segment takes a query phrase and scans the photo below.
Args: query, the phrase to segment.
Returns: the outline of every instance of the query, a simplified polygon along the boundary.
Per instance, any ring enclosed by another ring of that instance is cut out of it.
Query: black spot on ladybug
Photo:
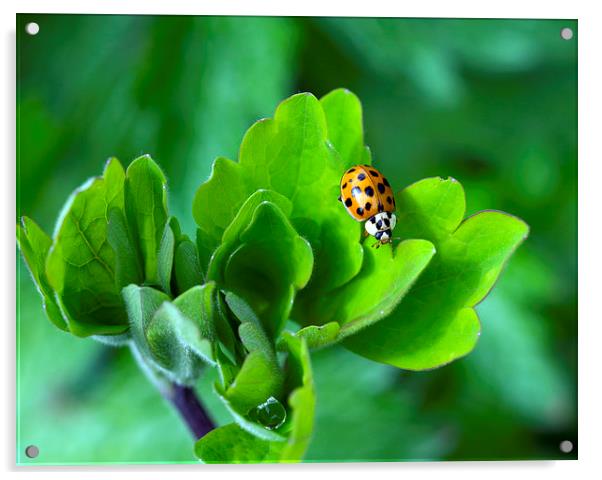
[[[390,227],[390,222],[388,218],[386,218],[385,217],[384,222],[387,227]]]
[[[358,186],[352,188],[351,193],[354,197],[359,197],[357,196],[361,195],[361,190]]]
[[[375,177],[379,177],[379,176],[378,172],[374,171],[375,170],[371,170],[369,171],[371,175]]]
[[[384,208],[382,203],[380,201],[378,204],[378,212],[383,212]]]
[[[363,215],[364,211],[365,210],[361,207],[358,207],[356,210],[357,214],[359,215]]]
[[[347,183],[345,183],[342,185],[342,189],[345,189],[347,185]]]
[[[388,195],[386,200],[388,204],[392,204],[393,202],[391,197],[389,196]]]
[[[355,170],[355,168],[352,168],[348,170],[347,173],[353,173]]]
[[[370,210],[372,206],[370,202],[368,202],[364,205],[366,206],[364,207],[366,211],[370,211]]]
[[[374,234],[376,235],[374,235],[377,240],[380,240],[384,232],[380,231],[379,231]]]
[[[377,229],[380,230],[382,227],[382,222],[380,219],[376,224]]]
[[[389,187],[390,185],[386,178],[384,176],[383,178],[383,182],[385,185],[385,186]]]
[[[379,192],[381,193],[381,194],[385,192],[385,187],[382,183],[378,183],[377,187]]]
[[[364,190],[367,196],[372,197],[374,196],[374,189],[370,186],[369,186],[364,189],[366,190]]]
[[[363,173],[361,173],[357,176],[358,180],[363,181],[366,177],[367,176]]]
[[[376,221],[376,220],[374,216],[370,218],[370,221],[373,225]]]
[[[348,207],[351,207],[353,203],[351,198],[347,198],[345,201],[345,205]]]

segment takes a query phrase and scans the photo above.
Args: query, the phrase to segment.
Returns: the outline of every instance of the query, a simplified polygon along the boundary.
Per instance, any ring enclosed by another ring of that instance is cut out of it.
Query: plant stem
[[[197,440],[202,437],[215,428],[213,422],[208,415],[193,388],[187,386],[183,386],[170,381],[161,372],[148,362],[133,341],[130,344],[131,351],[139,366],[144,373],[165,399],[169,401],[176,409]]]
[[[196,439],[201,438],[215,428],[215,426],[203,407],[194,390],[190,387],[174,384],[172,384],[171,394],[169,399],[184,420]]]

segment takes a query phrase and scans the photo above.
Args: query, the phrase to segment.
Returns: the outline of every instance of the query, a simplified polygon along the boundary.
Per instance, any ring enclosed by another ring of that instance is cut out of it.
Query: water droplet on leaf
[[[266,428],[270,430],[273,430],[281,426],[286,421],[286,410],[280,401],[273,397],[269,397],[265,402],[257,406],[252,413],[252,417],[258,422]]]

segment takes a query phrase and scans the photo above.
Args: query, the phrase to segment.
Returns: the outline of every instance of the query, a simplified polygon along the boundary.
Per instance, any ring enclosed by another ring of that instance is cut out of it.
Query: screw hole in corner
[[[39,25],[35,22],[30,22],[25,25],[25,29],[26,33],[32,36],[33,36],[37,35],[40,29]]]
[[[39,448],[34,445],[30,445],[26,447],[25,451],[25,455],[29,458],[36,458],[39,454]]]
[[[572,452],[574,447],[572,442],[569,440],[565,440],[561,442],[559,447],[562,453],[568,453]]]
[[[561,30],[560,35],[562,39],[567,40],[567,41],[572,39],[574,34],[572,29],[568,27],[566,27]]]

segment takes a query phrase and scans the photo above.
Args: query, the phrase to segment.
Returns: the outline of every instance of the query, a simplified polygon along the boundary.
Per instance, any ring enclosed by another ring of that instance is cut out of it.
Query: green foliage
[[[17,238],[18,244],[34,281],[39,292],[43,299],[43,304],[45,312],[52,323],[62,330],[67,330],[68,327],[57,304],[46,274],[46,260],[52,241],[44,231],[32,220],[26,217],[22,217],[22,224],[17,226]]]
[[[492,288],[508,258],[528,234],[528,226],[520,219],[501,212],[489,211],[474,215],[464,221],[465,201],[463,189],[457,180],[435,178],[423,180],[403,190],[397,197],[400,227],[396,231],[404,238],[423,237],[435,243],[438,253],[414,287],[388,318],[347,340],[345,344],[355,352],[375,360],[391,364],[405,369],[422,370],[440,366],[466,354],[474,348],[480,333],[479,319],[473,308]]]
[[[171,293],[171,282],[173,265],[174,261],[175,245],[176,241],[174,232],[169,222],[166,222],[157,254],[157,276],[162,290],[169,294]]]
[[[200,441],[195,446],[195,455],[205,463],[259,463],[270,460],[273,457],[270,446],[275,444],[257,437],[245,430],[237,424],[233,423],[218,428],[210,432]]]
[[[225,229],[211,219],[219,215],[221,225],[228,225],[234,218],[235,214],[249,196],[261,189],[271,190],[287,198],[292,204],[290,220],[299,234],[315,247],[314,252],[314,271],[311,284],[301,295],[312,296],[329,288],[343,284],[354,276],[361,266],[363,251],[359,243],[360,227],[338,204],[326,200],[336,198],[340,179],[345,163],[328,143],[326,116],[319,102],[312,94],[298,94],[280,104],[273,119],[258,121],[246,134],[241,145],[239,163],[218,159],[208,182],[204,183],[197,192],[193,206],[194,217],[201,231],[213,231],[214,242],[204,244],[209,251],[217,248],[220,236]],[[220,209],[216,204],[228,205]],[[200,255],[206,257],[211,254]]]
[[[362,356],[405,369],[423,370],[441,366],[471,351],[481,330],[473,307],[489,292],[510,255],[527,235],[528,228],[521,220],[501,212],[485,211],[462,221],[465,213],[464,192],[458,181],[430,178],[409,186],[397,195],[399,241],[375,249],[375,238],[362,239],[361,227],[337,201],[340,176],[350,165],[371,162],[371,155],[363,140],[362,107],[355,94],[340,88],[320,100],[307,93],[292,96],[279,105],[273,118],[256,122],[244,136],[238,162],[219,157],[208,180],[199,187],[193,203],[193,216],[198,225],[196,243],[183,234],[178,221],[167,212],[167,184],[160,167],[147,155],[135,159],[125,172],[116,158],[109,161],[102,177],[92,179],[72,195],[60,217],[53,240],[26,218],[18,231],[20,247],[54,324],[79,336],[91,335],[106,343],[129,343],[143,367],[159,379],[194,386],[205,366],[215,367],[218,377],[214,390],[236,422],[216,429],[198,442],[194,452],[205,462],[251,462],[298,461],[303,458],[312,436],[316,403],[309,349],[340,343]],[[286,325],[301,325],[296,331],[286,329]]]
[[[154,284],[159,283],[157,261],[157,257],[167,217],[167,189],[165,177],[158,166],[149,156],[145,155],[133,161],[127,170],[125,185],[125,201],[127,218],[133,237],[137,239],[144,268],[144,278],[147,283]]]
[[[309,348],[314,349],[321,348],[337,341],[340,329],[340,327],[338,323],[334,321],[320,326],[312,325],[302,328],[293,334],[295,337],[302,338],[306,341]],[[278,345],[280,350],[285,344],[284,337]],[[291,335],[287,331],[286,334]]]
[[[310,244],[298,234],[284,214],[276,204],[265,201],[257,206],[249,222],[242,231],[232,232],[232,243],[221,245],[210,265],[207,278],[216,281],[221,286],[245,298],[256,312],[261,316],[268,334],[274,338],[281,331],[288,318],[296,291],[306,285],[312,272],[313,256]]]
[[[46,274],[70,331],[75,335],[84,336],[95,334],[116,334],[126,332],[128,323],[120,293],[122,286],[117,281],[116,274],[117,258],[108,241],[109,221],[108,213],[113,209],[124,211],[124,186],[125,174],[119,162],[115,159],[110,159],[106,166],[103,176],[91,179],[73,192],[63,208],[58,220],[53,241],[46,260]]]
[[[139,352],[146,358],[152,358],[150,340],[148,337],[147,332],[152,319],[159,308],[163,303],[169,300],[169,297],[164,293],[149,287],[141,287],[133,284],[124,288],[123,293],[124,298],[130,323],[129,332]]]
[[[336,150],[344,166],[343,170],[357,164],[371,164],[370,149],[364,145],[364,139],[362,111],[362,106],[358,98],[352,93],[345,89],[337,89],[324,96],[320,101],[325,115],[328,128],[328,139]]]
[[[214,313],[212,297],[215,289],[213,283],[192,288],[171,302],[166,294],[152,288],[133,285],[126,287],[123,292],[130,320],[130,331],[135,348],[143,357],[146,367],[155,369],[179,384],[194,384],[204,363],[214,365],[212,342],[214,338],[212,317]]]
[[[364,243],[364,260],[360,272],[348,283],[315,300],[308,309],[310,319],[318,323],[338,322],[341,328],[337,338],[345,337],[380,320],[394,308],[435,254],[435,248],[431,242],[424,240],[406,240],[398,244],[394,249],[388,248],[374,249],[376,239],[370,239]]]
[[[289,336],[284,336],[288,354],[288,375],[287,382],[291,390],[287,402],[290,413],[282,426],[278,427],[277,431],[285,433],[284,437],[271,437],[263,433],[258,435],[248,423],[230,424],[216,429],[198,441],[195,447],[195,453],[204,463],[251,463],[274,462],[296,462],[301,460],[308,447],[313,429],[315,402],[313,378],[308,349],[305,340]]]

